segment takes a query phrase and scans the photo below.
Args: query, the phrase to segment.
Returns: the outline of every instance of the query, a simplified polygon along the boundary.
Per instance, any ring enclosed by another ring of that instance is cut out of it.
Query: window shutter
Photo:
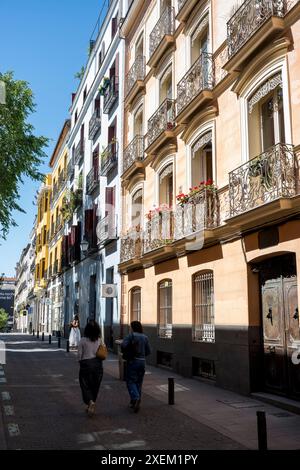
[[[91,238],[93,227],[93,209],[90,209],[85,211],[85,226],[84,231],[85,237],[89,243],[91,242]]]
[[[118,92],[119,82],[119,53],[116,54],[115,63],[115,92]]]

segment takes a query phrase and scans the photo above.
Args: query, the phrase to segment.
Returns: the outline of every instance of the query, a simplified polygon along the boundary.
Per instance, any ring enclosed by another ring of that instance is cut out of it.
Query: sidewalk
[[[294,449],[300,450],[300,416],[261,402],[257,400],[234,393],[194,379],[187,379],[170,371],[154,367],[148,366],[144,382],[144,393],[164,403],[168,403],[168,377],[173,377],[175,381],[175,404],[173,408],[233,440],[250,449],[258,449],[257,436],[256,411],[265,411],[266,415],[269,449],[283,449],[287,450]],[[105,372],[115,377],[119,377],[119,368],[117,356],[110,355],[104,366]]]

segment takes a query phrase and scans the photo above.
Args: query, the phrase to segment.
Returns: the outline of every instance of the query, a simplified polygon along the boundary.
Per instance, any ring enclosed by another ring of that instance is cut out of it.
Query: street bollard
[[[37,339],[39,339],[39,331],[37,331]]]
[[[70,349],[69,344],[69,340],[67,340],[66,345],[66,351],[68,354]]]
[[[58,337],[58,347],[60,350],[61,346],[61,339],[62,338]]]
[[[42,341],[44,341],[44,331],[42,334]]]
[[[266,419],[265,412],[263,411],[257,411],[257,423],[258,443],[258,450],[264,451],[267,450],[267,434]]]
[[[34,337],[35,335],[35,330],[33,328],[33,332],[32,333]]]
[[[170,405],[174,405],[175,402],[174,397],[174,378],[168,378],[168,404]]]
[[[49,336],[49,344],[51,344],[52,338],[50,333]]]

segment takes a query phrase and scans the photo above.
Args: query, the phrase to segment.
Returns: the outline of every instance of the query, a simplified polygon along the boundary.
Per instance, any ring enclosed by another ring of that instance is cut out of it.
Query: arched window
[[[192,282],[193,315],[193,340],[203,342],[215,342],[214,306],[214,282],[213,271],[208,270],[196,273],[193,277]]]
[[[212,130],[204,133],[195,143],[192,147],[191,152],[191,186],[198,186],[202,181],[213,180],[212,148]]]
[[[174,182],[173,177],[173,163],[171,163],[166,166],[162,170],[159,175],[159,205],[163,205],[164,204],[168,206],[168,207],[172,207],[173,205],[173,186]]]
[[[131,200],[131,226],[133,227],[137,226],[141,226],[142,222],[143,199],[143,192],[141,188],[140,188],[133,193]]]
[[[139,287],[135,287],[131,289],[130,294],[130,304],[131,308],[130,315],[131,321],[141,321],[141,288]]]
[[[164,338],[172,338],[172,280],[168,279],[161,281],[158,285],[158,336]]]
[[[173,95],[172,86],[173,86],[172,79],[172,65],[171,63],[163,74],[160,79],[160,88],[159,86],[160,94],[160,104],[161,102],[162,104],[165,99],[172,99]]]
[[[284,111],[282,85],[282,76],[281,72],[277,72],[261,84],[248,99],[249,144],[249,157],[251,158],[258,155],[274,145],[280,143],[285,143],[285,134]]]

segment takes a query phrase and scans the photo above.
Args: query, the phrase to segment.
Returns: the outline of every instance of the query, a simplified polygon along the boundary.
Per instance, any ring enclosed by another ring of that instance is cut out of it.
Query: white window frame
[[[240,95],[241,141],[241,163],[246,163],[249,159],[249,123],[248,100],[260,85],[277,73],[281,73],[282,79],[283,105],[285,139],[287,144],[292,144],[291,120],[290,107],[289,103],[290,101],[287,57],[282,57],[276,59],[265,66],[255,75],[252,78],[245,88],[242,91]]]
[[[214,120],[205,123],[196,130],[187,143],[186,148],[186,166],[187,170],[186,175],[186,192],[192,185],[192,148],[202,135],[206,134],[208,132],[212,132],[212,162],[213,180],[216,185],[217,181],[217,172],[216,153],[215,122]]]
[[[176,169],[175,164],[176,156],[177,155],[173,154],[168,156],[168,157],[164,159],[156,170],[155,181],[155,187],[154,204],[152,204],[156,207],[159,207],[160,203],[159,203],[160,181],[160,175],[163,170],[169,165],[172,164],[173,166],[173,207],[175,207],[176,201]]]
[[[192,37],[193,32],[197,26],[203,19],[207,14],[209,18],[208,31],[208,53],[212,53],[213,50],[212,45],[212,15],[211,2],[210,2],[204,5],[202,10],[195,15],[195,19],[189,28],[186,34],[185,43],[185,47],[186,55],[185,53],[186,61],[186,65],[185,63],[186,68],[182,76],[183,77],[188,71],[191,67],[193,65],[192,60],[192,49],[191,45]]]
[[[129,229],[131,228],[132,214],[132,200],[133,196],[138,190],[142,190],[143,198],[143,202],[141,210],[141,228],[142,230],[145,226],[144,207],[144,182],[139,182],[141,183],[136,184],[128,194],[127,204],[128,212],[128,219],[126,225],[128,230]]]
[[[172,99],[174,99],[175,95],[175,70],[174,65],[173,54],[171,54],[160,72],[156,77],[155,98],[156,107],[155,105],[155,111],[159,108],[160,104],[160,84],[161,80],[169,67],[171,66],[172,80]]]

